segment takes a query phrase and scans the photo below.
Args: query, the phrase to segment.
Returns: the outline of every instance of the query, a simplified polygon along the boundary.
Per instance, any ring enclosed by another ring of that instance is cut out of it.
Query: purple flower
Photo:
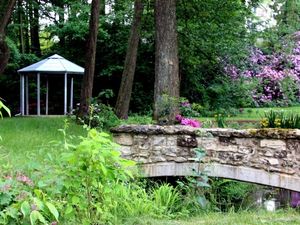
[[[187,100],[186,102],[182,102],[181,105],[183,107],[190,107],[190,104]]]
[[[194,119],[186,118],[178,114],[178,116],[177,114],[175,118],[181,125],[185,125],[195,127],[199,127],[197,128],[201,127],[201,124],[198,120]]]
[[[178,115],[177,114],[175,118],[178,122],[182,122],[180,121],[184,118],[179,114]]]

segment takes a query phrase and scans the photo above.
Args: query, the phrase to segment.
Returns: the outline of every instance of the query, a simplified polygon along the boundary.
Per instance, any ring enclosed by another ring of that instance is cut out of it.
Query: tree
[[[8,23],[14,7],[16,0],[0,0],[0,72],[1,74],[4,70],[8,62],[9,56],[9,50],[7,45],[5,41],[5,29]]]
[[[172,123],[175,119],[175,117],[178,112],[178,106],[174,104],[169,105],[166,110],[164,102],[165,100],[164,96],[168,96],[171,104],[175,98],[179,98],[179,90],[180,86],[179,73],[178,46],[177,41],[176,18],[176,0],[155,0],[155,40],[156,44],[155,55],[155,74],[154,97],[154,119],[159,120],[163,118],[167,120],[167,123]]]
[[[95,67],[96,49],[97,38],[99,21],[100,1],[101,0],[93,0],[91,6],[91,12],[89,26],[89,34],[87,42],[86,54],[85,59],[85,70],[82,84],[81,89],[81,96],[80,101],[79,116],[81,117],[87,115],[89,111],[90,101],[92,97],[93,83]]]
[[[30,1],[29,5],[30,9],[29,7],[30,28],[30,32],[31,48],[31,52],[37,55],[37,56],[41,56],[40,40],[39,35],[39,0],[33,0],[35,1]]]
[[[134,7],[135,11],[129,39],[128,42],[127,50],[122,78],[118,96],[115,109],[116,115],[120,118],[127,119],[128,115],[129,108],[132,90],[133,83],[136,64],[137,55],[140,33],[141,20],[143,9],[143,5],[142,0],[135,0],[135,4]]]

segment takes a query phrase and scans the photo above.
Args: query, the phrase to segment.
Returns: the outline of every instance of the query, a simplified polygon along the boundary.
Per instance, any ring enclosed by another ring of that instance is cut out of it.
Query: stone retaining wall
[[[194,148],[203,148],[206,152],[205,163],[223,165],[230,169],[229,173],[235,173],[232,168],[238,169],[245,168],[250,169],[256,177],[258,170],[266,172],[264,176],[275,175],[279,174],[279,177],[271,179],[277,179],[280,184],[285,176],[297,178],[297,182],[300,182],[300,130],[294,129],[251,129],[245,130],[223,129],[198,129],[186,126],[180,126],[134,125],[125,125],[112,129],[114,139],[121,147],[123,157],[143,163],[145,168],[149,165],[156,165],[161,166],[162,170],[173,163],[169,169],[175,165],[179,168],[184,168],[188,165],[195,162],[196,157]],[[161,172],[154,168],[151,168],[151,176],[159,176]],[[235,178],[239,175],[233,175]],[[293,180],[287,181],[291,183]],[[167,172],[172,174],[172,171]],[[251,172],[247,172],[246,175]]]
[[[275,172],[284,175],[290,175],[300,177],[300,130],[284,129],[251,129],[245,130],[223,129],[200,129],[184,126],[130,125],[126,125],[112,129],[115,141],[121,146],[121,150],[123,157],[145,164],[160,164],[168,162],[179,163],[190,163],[195,162],[195,155],[194,148],[203,148],[206,152],[205,163],[212,163],[225,164],[229,166],[244,167],[262,170],[268,172]]]

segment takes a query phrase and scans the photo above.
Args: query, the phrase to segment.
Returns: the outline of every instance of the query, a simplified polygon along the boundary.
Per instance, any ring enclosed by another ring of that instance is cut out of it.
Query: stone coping
[[[300,139],[300,129],[287,129],[275,128],[253,129],[248,129],[242,130],[223,128],[194,128],[189,126],[177,125],[170,126],[148,125],[123,125],[111,129],[111,132],[115,134],[121,133],[125,133],[147,135],[188,135],[202,137],[214,136],[225,137],[255,138],[261,138],[284,139]]]

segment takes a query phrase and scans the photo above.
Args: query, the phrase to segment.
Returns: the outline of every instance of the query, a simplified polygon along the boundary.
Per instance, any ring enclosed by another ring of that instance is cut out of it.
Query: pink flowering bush
[[[265,54],[259,49],[255,48],[251,51],[246,68],[240,69],[233,65],[228,65],[224,66],[225,73],[228,74],[233,82],[238,79],[242,79],[246,82],[255,82],[258,84],[251,91],[252,99],[256,106],[266,105],[270,104],[289,105],[299,102],[300,90],[300,42],[297,42],[290,54],[284,53],[284,52],[269,54]]]
[[[177,115],[175,119],[182,125],[190,126],[193,127],[197,128],[201,127],[201,123],[197,120],[196,119],[186,118],[180,115]]]

